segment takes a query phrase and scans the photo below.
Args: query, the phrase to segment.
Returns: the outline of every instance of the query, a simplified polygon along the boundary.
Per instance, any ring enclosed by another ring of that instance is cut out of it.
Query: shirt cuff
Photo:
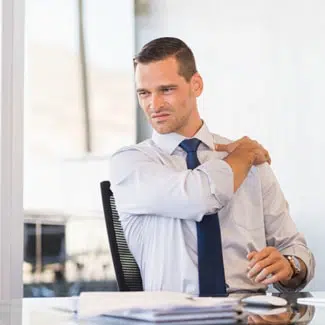
[[[273,284],[274,288],[282,292],[298,292],[302,290],[311,280],[314,276],[315,262],[313,255],[309,249],[305,247],[301,247],[300,246],[296,247],[291,247],[284,249],[280,251],[283,255],[291,255],[300,258],[305,264],[307,269],[307,273],[305,279],[300,283],[298,287],[294,288],[290,288],[285,286],[278,282],[278,283]]]

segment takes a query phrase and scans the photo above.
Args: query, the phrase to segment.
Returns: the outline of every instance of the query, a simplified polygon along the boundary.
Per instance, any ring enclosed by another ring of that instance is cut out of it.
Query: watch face
[[[296,269],[296,273],[299,273],[301,270],[301,266],[299,260],[294,256],[292,256],[292,259],[295,265]]]

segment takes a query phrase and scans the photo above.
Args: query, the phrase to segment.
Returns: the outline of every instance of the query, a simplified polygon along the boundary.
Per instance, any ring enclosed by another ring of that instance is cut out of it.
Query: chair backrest
[[[103,206],[108,237],[113,262],[119,291],[143,291],[142,278],[137,264],[133,256],[128,247],[116,208],[114,197],[110,187],[110,181],[104,181],[100,183]]]

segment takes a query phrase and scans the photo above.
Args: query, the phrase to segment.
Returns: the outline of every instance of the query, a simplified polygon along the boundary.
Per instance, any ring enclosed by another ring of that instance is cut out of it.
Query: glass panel
[[[114,271],[109,250],[99,188],[100,181],[109,179],[109,157],[117,148],[135,142],[135,96],[133,88],[133,74],[132,59],[134,46],[133,1],[127,0],[114,2],[114,11],[109,0],[26,0],[26,49],[25,108],[24,207],[25,211],[24,266],[24,296],[66,296],[78,294],[82,290],[116,290]]]

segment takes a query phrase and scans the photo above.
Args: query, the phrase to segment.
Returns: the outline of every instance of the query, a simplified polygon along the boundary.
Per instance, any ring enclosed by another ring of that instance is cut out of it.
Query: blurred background
[[[316,277],[306,290],[325,290],[325,280],[320,276],[325,270],[325,260],[322,249],[325,203],[323,196],[322,168],[325,164],[323,125],[323,114],[325,102],[325,41],[325,5],[323,1],[284,0],[214,0],[26,0],[25,147],[25,178],[24,191],[25,223],[25,252],[24,272],[25,296],[75,295],[82,290],[116,290],[116,287],[100,199],[99,182],[109,178],[109,156],[119,147],[141,141],[151,135],[151,130],[137,105],[133,81],[132,57],[146,42],[160,36],[174,36],[183,39],[192,49],[196,57],[198,68],[205,82],[204,92],[199,101],[200,113],[212,131],[234,140],[246,135],[256,139],[270,151],[274,170],[291,208],[291,214],[299,230],[303,231],[317,261]]]
[[[26,0],[26,60],[25,83],[25,112],[24,207],[25,211],[24,270],[25,296],[60,296],[78,294],[80,290],[112,290],[116,288],[101,203],[99,188],[100,181],[109,179],[109,156],[120,147],[136,142],[135,95],[133,88],[133,72],[132,57],[134,53],[134,5],[132,1],[124,0],[116,2],[100,0]]]

